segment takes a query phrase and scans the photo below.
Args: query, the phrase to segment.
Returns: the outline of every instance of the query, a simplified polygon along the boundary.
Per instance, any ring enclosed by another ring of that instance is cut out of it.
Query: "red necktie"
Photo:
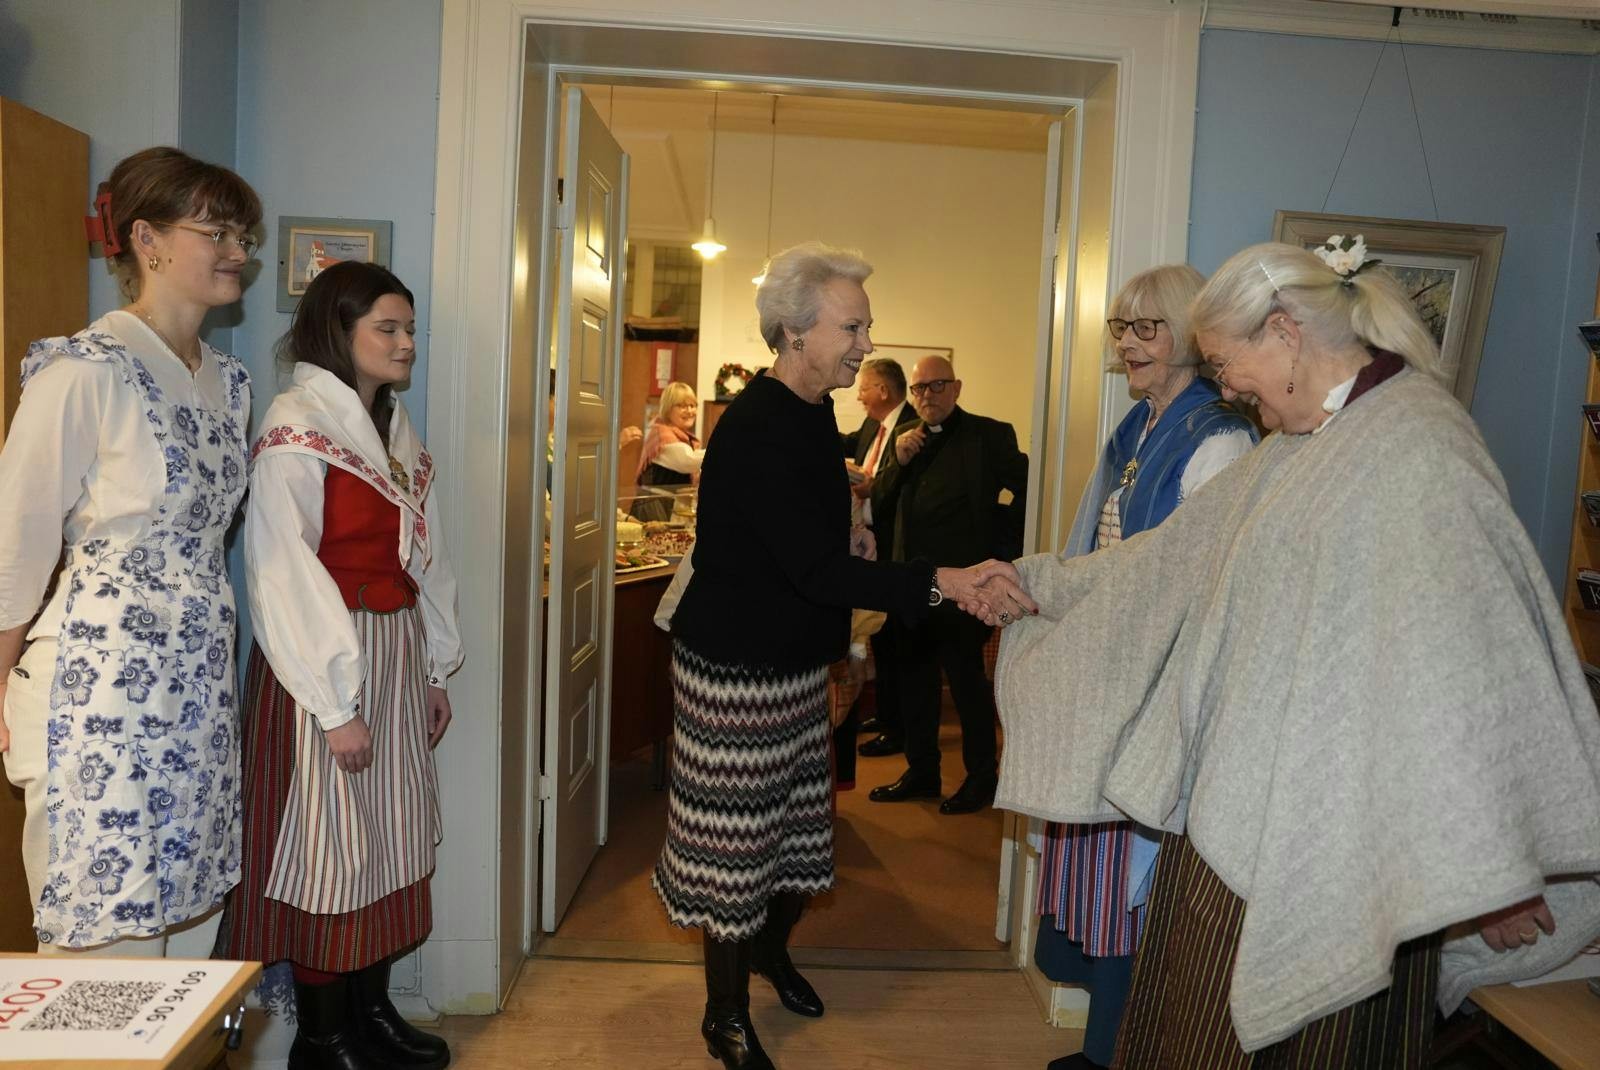
[[[875,474],[876,465],[887,430],[885,426],[880,424],[872,449],[868,456],[863,470],[870,476]]]

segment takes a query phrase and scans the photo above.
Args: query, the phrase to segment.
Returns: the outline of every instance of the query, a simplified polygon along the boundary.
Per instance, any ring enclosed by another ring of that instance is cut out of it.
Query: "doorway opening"
[[[804,85],[703,85],[699,80],[633,79],[592,72],[565,75],[557,86],[577,85],[587,107],[628,157],[626,314],[612,400],[616,426],[648,425],[672,382],[684,382],[697,400],[697,431],[705,437],[727,402],[718,390],[726,365],[753,371],[772,362],[757,332],[753,284],[769,254],[811,239],[859,249],[873,265],[874,357],[895,359],[906,374],[923,354],[949,355],[962,382],[962,408],[1010,423],[1035,466],[1046,457],[1048,437],[1036,390],[1057,350],[1038,339],[1053,336],[1056,284],[1072,267],[1056,263],[1060,206],[1075,203],[1076,171],[1061,168],[1063,125],[1075,118],[1076,104],[971,107],[955,101],[912,101],[877,92],[823,93]],[[858,757],[853,789],[836,794],[836,890],[816,899],[793,939],[799,958],[814,964],[1007,968],[1017,829],[997,811],[945,816],[935,800],[874,804],[867,794],[905,771],[904,756]],[[605,817],[586,871],[572,896],[544,897],[539,954],[676,961],[697,957],[700,934],[670,927],[649,882],[665,830],[664,762],[671,725],[669,639],[649,622],[673,570],[625,567],[619,550],[610,619],[602,630],[610,647],[608,756],[598,773]],[[617,447],[617,530],[635,534],[638,445]],[[941,739],[946,796],[962,782],[960,729],[946,692]],[[853,387],[834,392],[840,431],[853,432],[866,417]],[[710,215],[726,251],[705,261],[689,249]],[[557,413],[553,461],[560,468],[567,425]],[[546,645],[566,641],[552,622]],[[564,596],[552,588],[551,621]],[[870,715],[875,695],[868,689],[861,712]],[[865,737],[836,740],[852,752]],[[1042,283],[1041,258],[1053,266]]]

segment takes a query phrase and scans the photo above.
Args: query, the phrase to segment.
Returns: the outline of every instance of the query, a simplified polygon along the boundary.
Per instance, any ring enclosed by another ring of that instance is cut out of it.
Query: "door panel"
[[[562,202],[559,206],[554,338],[555,400],[549,619],[552,633],[547,644],[545,741],[541,793],[544,810],[542,923],[553,932],[600,845],[604,843],[608,761],[611,615],[613,596],[618,400],[614,395],[621,350],[622,255],[625,231],[627,159],[578,89],[566,89],[563,103]]]

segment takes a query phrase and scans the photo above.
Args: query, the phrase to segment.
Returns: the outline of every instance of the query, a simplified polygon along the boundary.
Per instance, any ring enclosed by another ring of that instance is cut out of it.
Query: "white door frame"
[[[546,286],[544,258],[517,240],[520,104],[529,23],[764,35],[801,40],[876,43],[1113,64],[1117,70],[1113,201],[1105,257],[1112,280],[1186,255],[1201,0],[1124,0],[1115,7],[1082,0],[944,0],[908,25],[902,5],[863,5],[857,0],[610,0],[607,6],[527,0],[444,0],[436,181],[428,440],[440,467],[443,525],[458,567],[466,667],[451,683],[453,704],[461,713],[439,758],[446,827],[435,880],[435,930],[420,954],[423,991],[433,1005],[451,1013],[489,1013],[500,1003],[513,972],[500,964],[502,793],[527,793],[527,785],[505,785],[500,750],[504,717],[526,721],[531,711],[503,709],[504,626],[510,606],[505,603],[509,348],[513,318],[525,319],[532,309],[511,307],[518,288],[536,303]],[[520,839],[527,829],[505,829]]]

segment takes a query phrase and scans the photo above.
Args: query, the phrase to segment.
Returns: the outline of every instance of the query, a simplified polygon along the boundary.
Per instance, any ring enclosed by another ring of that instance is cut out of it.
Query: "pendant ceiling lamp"
[[[764,281],[766,273],[766,263],[770,261],[771,250],[772,222],[774,209],[775,189],[776,121],[779,97],[775,94],[772,100],[771,123],[771,148],[769,162],[769,210],[767,224],[765,254],[762,272],[753,278],[752,282],[758,286]]]
[[[718,94],[714,92],[713,99],[712,134],[706,216],[701,239],[693,244],[692,248],[707,260],[713,259],[728,248],[717,239],[713,214],[714,204],[715,175],[717,151],[717,132]]]

